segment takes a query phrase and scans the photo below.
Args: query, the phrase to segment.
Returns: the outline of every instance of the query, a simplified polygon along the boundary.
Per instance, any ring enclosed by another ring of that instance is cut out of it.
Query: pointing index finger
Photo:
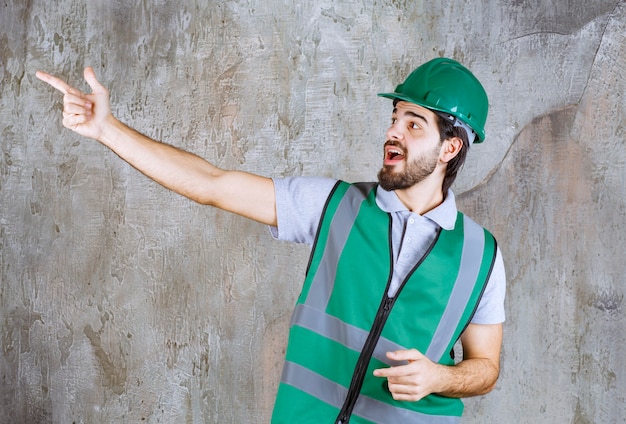
[[[46,73],[42,71],[37,71],[35,75],[37,78],[50,85],[64,94],[68,94],[72,87],[70,86],[62,80],[58,78]]]

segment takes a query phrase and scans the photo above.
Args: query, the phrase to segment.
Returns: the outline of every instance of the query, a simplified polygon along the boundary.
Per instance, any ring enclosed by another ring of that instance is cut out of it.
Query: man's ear
[[[442,147],[440,153],[440,158],[439,158],[442,162],[446,164],[456,156],[457,156],[463,147],[463,141],[458,137],[452,137],[447,139],[442,143]]]

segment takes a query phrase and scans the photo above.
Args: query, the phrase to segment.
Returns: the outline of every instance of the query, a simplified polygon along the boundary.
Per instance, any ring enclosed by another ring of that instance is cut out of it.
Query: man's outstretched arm
[[[268,225],[276,225],[275,198],[273,183],[271,179],[243,172],[222,170],[196,155],[151,139],[127,126],[115,118],[111,113],[108,90],[98,81],[92,68],[85,68],[84,78],[92,89],[92,94],[87,94],[69,85],[60,79],[41,71],[37,72],[36,76],[64,94],[63,125],[81,135],[97,140],[109,148],[131,165],[147,176],[165,187],[202,204],[211,205],[235,213]]]
[[[408,401],[417,401],[430,394],[434,393],[449,397],[466,397],[485,394],[494,389],[499,373],[500,367],[499,363],[502,340],[502,324],[488,325],[470,324],[462,335],[461,340],[463,347],[463,360],[454,366],[445,366],[433,362],[417,350],[413,349],[390,352],[386,355],[391,359],[399,361],[408,361],[407,365],[386,368],[375,370],[374,375],[387,378],[389,389],[394,399]]]

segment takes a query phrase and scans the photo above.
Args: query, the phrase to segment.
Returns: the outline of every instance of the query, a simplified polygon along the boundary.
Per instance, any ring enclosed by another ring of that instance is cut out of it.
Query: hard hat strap
[[[436,112],[439,116],[448,121],[455,127],[459,127],[464,129],[467,133],[468,139],[470,146],[474,142],[476,138],[476,134],[474,130],[462,121],[453,115],[441,112]]]

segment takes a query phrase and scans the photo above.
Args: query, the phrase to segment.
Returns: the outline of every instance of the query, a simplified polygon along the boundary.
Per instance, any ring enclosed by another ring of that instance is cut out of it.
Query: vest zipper
[[[391,215],[389,218],[389,247],[391,259],[391,266],[388,283],[385,292],[371,328],[354,370],[352,380],[345,401],[334,424],[348,424],[363,384],[366,373],[370,360],[395,301],[399,296],[406,283],[425,258],[429,255],[436,243],[441,232],[441,228],[439,228],[434,239],[421,259],[415,265],[406,277],[392,298],[388,297],[388,292],[393,272],[394,264],[391,241]]]
[[[336,421],[336,424],[347,424],[349,420],[361,390],[370,360],[391,310],[397,296],[393,298],[388,297],[386,291],[378,310],[373,324],[360,355],[355,368],[350,386],[343,406]]]
[[[367,369],[372,355],[394,303],[406,281],[400,287],[393,298],[388,297],[388,292],[393,273],[394,264],[392,240],[392,217],[388,213],[389,219],[388,238],[389,248],[390,270],[388,280],[383,297],[380,304],[370,331],[359,356],[357,363],[354,370],[348,393],[336,421],[336,424],[348,424],[353,410],[361,390]]]

